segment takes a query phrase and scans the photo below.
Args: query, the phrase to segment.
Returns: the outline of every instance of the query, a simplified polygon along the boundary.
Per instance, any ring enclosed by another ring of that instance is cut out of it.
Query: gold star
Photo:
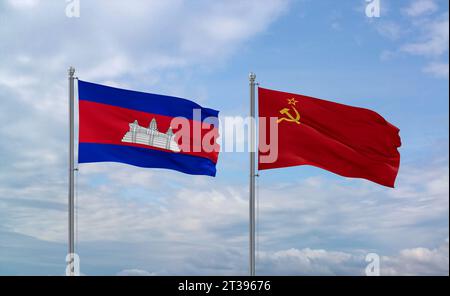
[[[288,99],[288,104],[290,105],[294,105],[295,106],[298,101],[295,100],[295,98],[291,98],[293,99]]]

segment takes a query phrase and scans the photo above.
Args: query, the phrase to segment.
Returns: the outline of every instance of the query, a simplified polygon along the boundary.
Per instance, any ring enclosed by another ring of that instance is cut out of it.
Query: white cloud
[[[133,0],[124,2],[100,0],[82,2],[80,18],[72,19],[66,17],[64,11],[65,1],[11,1],[15,6],[28,7],[27,11],[7,9],[0,11],[0,20],[8,26],[0,25],[0,36],[2,37],[0,63],[3,67],[0,71],[0,86],[16,92],[16,98],[45,111],[51,110],[50,115],[64,121],[64,97],[66,85],[66,70],[69,65],[77,67],[77,75],[82,79],[103,82],[121,83],[134,88],[157,86],[160,90],[169,94],[178,95],[173,82],[162,82],[160,78],[177,70],[182,70],[189,66],[200,66],[206,68],[218,66],[248,40],[264,30],[287,9],[288,0],[268,0],[261,6],[257,0],[243,1],[210,1],[202,0],[194,2],[180,0],[158,1],[147,1]],[[36,100],[35,93],[40,93],[40,99]],[[197,96],[185,92],[184,95]],[[19,39],[16,32],[21,32]],[[119,16],[121,21],[117,22]]]
[[[403,42],[396,51],[384,50],[381,54],[380,59],[384,61],[389,60],[394,57],[404,54],[423,57],[428,61],[427,65],[423,68],[423,72],[434,76],[438,78],[448,78],[448,71],[445,67],[446,65],[448,69],[448,63],[445,56],[449,50],[449,16],[448,12],[430,17],[423,17],[426,12],[430,12],[432,6],[437,12],[437,7],[433,6],[433,1],[416,1],[406,10],[408,15],[415,16],[410,20],[411,25],[407,30],[405,26],[400,26],[399,23],[388,21],[381,22],[376,24],[376,28],[379,34],[393,41],[403,40],[403,37],[410,37],[410,42]]]
[[[428,246],[439,243],[449,233],[446,225],[434,225],[432,233],[420,226],[448,218],[448,166],[444,163],[425,168],[402,167],[397,189],[384,189],[361,180],[334,181],[321,178],[311,178],[295,183],[280,184],[264,183],[260,190],[258,246],[261,250],[258,271],[267,274],[362,274],[365,266],[364,255],[370,252],[381,253],[387,241],[392,249],[403,250],[397,254],[383,257],[386,274],[402,273],[435,274],[444,272],[441,266],[429,262],[437,262],[435,249],[425,247],[412,252],[418,246]],[[152,251],[135,255],[148,261],[154,256],[162,261],[154,271],[158,274],[245,274],[247,240],[248,204],[246,188],[224,186],[208,179],[199,187],[195,179],[187,179],[177,173],[160,171],[147,175],[146,171],[117,164],[94,166],[86,171],[82,170],[78,195],[78,241],[83,245],[103,242],[111,246],[125,242],[130,245],[143,244]],[[50,186],[38,183],[16,188],[1,188],[0,193],[0,217],[7,230],[48,241],[65,242],[67,217],[64,184]],[[126,180],[135,173],[138,180],[131,186],[125,186]],[[427,259],[421,263],[412,254],[416,253]],[[416,264],[418,268],[400,269],[407,264]],[[348,246],[349,238],[360,238],[354,241]],[[196,260],[198,253],[202,253],[202,260]],[[145,183],[146,178],[151,179],[150,185]],[[9,211],[14,206],[14,212]]]
[[[365,266],[364,255],[374,251],[382,256],[382,274],[441,274],[446,272],[444,263],[448,264],[448,242],[446,257],[444,248],[415,247],[439,244],[448,233],[447,225],[434,225],[432,233],[420,226],[434,221],[448,219],[448,167],[445,163],[426,168],[402,167],[397,189],[384,189],[361,180],[352,180],[337,182],[320,178],[310,178],[297,183],[281,184],[266,183],[260,190],[258,248],[262,250],[258,257],[258,272],[262,274],[307,274],[312,275],[363,274]],[[246,274],[248,205],[246,188],[227,187],[208,180],[199,187],[195,179],[187,179],[174,172],[151,172],[118,164],[91,165],[88,170],[82,170],[78,195],[78,241],[81,245],[92,244],[113,246],[127,241],[128,247],[140,243],[147,251],[130,255],[139,264],[139,271],[134,270],[129,257],[122,261],[116,258],[118,266],[129,262],[120,275],[148,275],[140,268],[149,266],[158,274]],[[48,241],[65,242],[67,217],[64,184],[42,183],[37,180],[24,186],[1,187],[0,192],[0,224],[7,230]],[[398,254],[384,254],[382,250],[387,241],[392,249],[399,249]],[[137,175],[137,181],[130,186],[124,186],[130,175]],[[362,241],[352,240],[351,245],[345,245],[348,240],[356,237]],[[98,256],[110,256],[111,250]],[[146,185],[147,178],[152,181]],[[319,248],[313,246],[327,245]]]
[[[357,259],[350,254],[343,252],[329,251],[321,249],[313,249],[307,248],[299,250],[299,249],[292,248],[287,250],[272,252],[263,252],[258,255],[258,269],[261,274],[280,275],[278,274],[289,275],[326,275],[349,274],[360,274],[362,270],[362,261]]]
[[[394,57],[398,57],[405,53],[409,55],[420,56],[427,60],[427,66],[423,67],[423,72],[434,76],[438,78],[448,78],[448,71],[444,68],[448,63],[445,56],[449,50],[449,16],[448,12],[438,13],[439,8],[435,1],[431,0],[413,0],[409,6],[403,9],[404,14],[410,17],[405,20],[410,24],[408,25],[388,20],[375,23],[377,32],[384,37],[394,41],[403,43],[395,50],[384,50],[379,57],[383,61],[389,60]],[[404,41],[407,37],[410,41]]]
[[[448,52],[449,48],[449,17],[448,12],[442,16],[430,22],[423,24],[424,29],[424,33],[421,41],[405,44],[401,49],[401,50],[410,54],[416,55],[420,55],[430,57],[438,57]]]
[[[449,275],[449,244],[448,238],[444,244],[437,248],[432,249],[426,248],[414,248],[401,250],[397,257],[388,257],[386,256],[382,258],[382,275]]]
[[[76,75],[82,79],[148,91],[193,97],[205,97],[204,89],[190,88],[182,81],[189,80],[189,71],[205,71],[219,66],[248,41],[262,32],[286,10],[288,0],[267,0],[263,6],[257,1],[185,1],[181,0],[155,1],[132,0],[128,1],[81,1],[81,18],[68,19],[65,14],[65,1],[12,1],[1,3],[0,16],[0,96],[2,104],[0,111],[0,160],[2,167],[0,174],[0,226],[13,233],[28,235],[50,242],[65,242],[67,234],[67,173],[67,67],[73,64],[77,69]],[[172,172],[140,170],[136,168],[103,164],[83,167],[80,181],[84,190],[78,194],[79,218],[77,241],[90,243],[107,240],[118,242],[122,240],[134,243],[153,238],[173,243],[184,239],[188,242],[203,238],[212,244],[217,235],[209,229],[226,226],[223,221],[235,222],[230,216],[236,216],[232,190],[207,190],[215,186],[199,177],[191,177],[187,183],[185,176]],[[215,205],[230,208],[218,215]],[[184,183],[193,188],[181,192]],[[168,251],[167,243],[162,250]],[[212,224],[205,223],[207,217]]]
[[[22,9],[28,9],[36,7],[39,3],[40,5],[40,0],[7,0],[8,4],[12,6],[13,8]]]
[[[424,72],[427,73],[431,74],[439,78],[449,78],[449,65],[448,63],[438,62],[432,62],[424,68]]]
[[[262,252],[258,257],[258,269],[261,275],[343,275],[365,275],[365,268],[366,266],[365,257],[369,252],[360,250],[352,253],[319,249],[314,249],[306,248],[301,250],[293,248],[287,250],[272,252]],[[449,275],[449,248],[447,239],[445,243],[436,249],[422,248],[404,249],[397,253],[390,256],[380,256],[380,274],[386,276],[403,275],[401,276],[412,275],[420,276],[427,275]]]
[[[432,13],[437,11],[438,10],[438,6],[435,2],[434,0],[413,0],[410,5],[406,8],[404,9],[404,13],[409,16],[413,17],[417,17]]]

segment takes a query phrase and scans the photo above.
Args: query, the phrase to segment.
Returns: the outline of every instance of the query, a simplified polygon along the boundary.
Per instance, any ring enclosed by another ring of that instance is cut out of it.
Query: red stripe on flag
[[[171,126],[173,117],[143,112],[115,106],[87,101],[79,100],[79,143],[90,143],[109,144],[138,147],[156,150],[171,151],[151,146],[141,144],[122,142],[123,137],[130,129],[129,124],[137,120],[140,126],[148,128],[152,119],[156,119],[158,131],[165,133]],[[186,119],[190,125],[189,151],[173,152],[207,158],[216,163],[218,158],[219,145],[214,142],[214,152],[205,151],[205,147],[201,147],[197,146],[199,151],[194,151],[195,139],[193,128],[195,121]],[[200,138],[203,139],[206,134],[210,132],[214,133],[216,140],[218,135],[218,129],[212,125],[208,125],[208,129],[201,129]],[[175,134],[181,129],[172,125],[172,129]],[[176,136],[175,140],[180,144],[180,139]]]

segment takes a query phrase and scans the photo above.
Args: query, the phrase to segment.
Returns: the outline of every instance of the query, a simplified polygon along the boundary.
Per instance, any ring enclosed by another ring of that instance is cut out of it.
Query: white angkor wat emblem
[[[178,145],[174,140],[175,136],[171,128],[168,129],[166,133],[159,132],[157,126],[156,120],[152,119],[150,123],[149,128],[140,127],[137,120],[129,124],[130,130],[123,136],[122,142],[133,143],[141,144],[154,147],[170,150],[176,152],[180,152],[181,150]]]

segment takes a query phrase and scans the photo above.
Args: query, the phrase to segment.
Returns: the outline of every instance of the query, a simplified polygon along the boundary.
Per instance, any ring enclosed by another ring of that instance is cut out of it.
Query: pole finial
[[[249,75],[249,79],[252,83],[253,82],[256,80],[256,74],[252,72],[250,72]]]
[[[75,73],[75,68],[71,66],[70,66],[68,70],[68,73],[70,77],[73,77]]]

